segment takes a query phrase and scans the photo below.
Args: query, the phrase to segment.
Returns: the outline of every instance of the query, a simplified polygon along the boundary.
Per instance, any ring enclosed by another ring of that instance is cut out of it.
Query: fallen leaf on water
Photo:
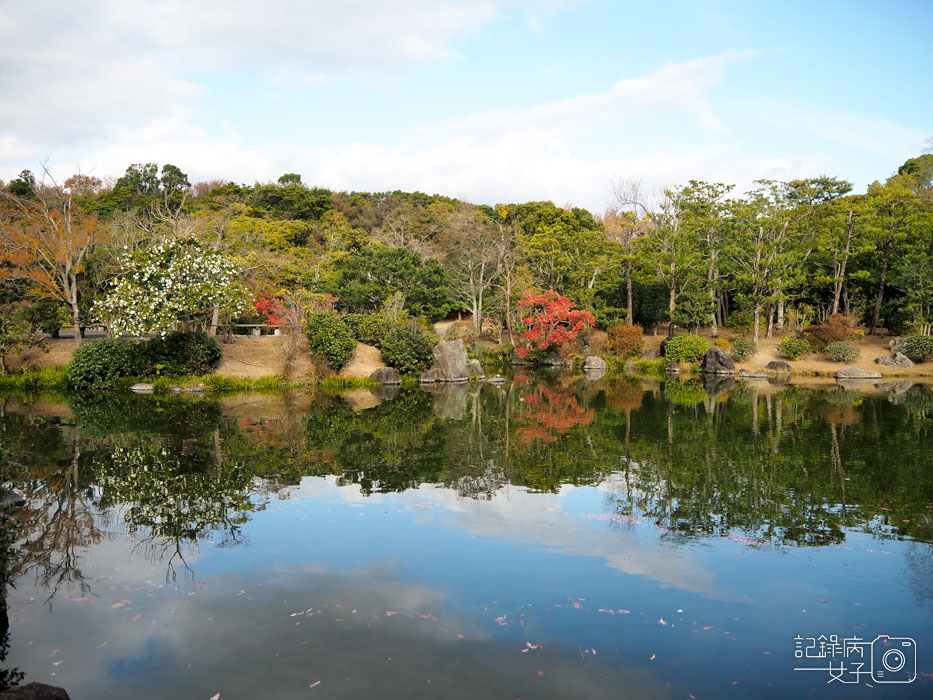
[[[709,630],[714,629],[714,626],[704,626],[703,629],[704,631],[708,631]]]
[[[541,670],[538,670],[537,673],[538,676],[543,676],[544,674],[545,673]]]
[[[668,624],[663,618],[659,618],[658,623],[665,626]]]
[[[457,634],[457,638],[459,639],[463,639],[464,637],[464,635],[462,634]]]
[[[219,700],[221,696],[222,695],[218,692],[209,699],[212,700]]]
[[[133,619],[134,622],[138,622],[142,617],[142,616],[141,612],[140,614],[137,614]]]
[[[656,654],[652,653],[653,654],[649,657],[649,661],[653,661],[656,657]]]
[[[322,682],[319,680],[312,683],[309,686],[309,688],[313,688],[320,684]]]
[[[111,605],[111,608],[115,609],[124,607],[130,603],[131,602],[127,600],[123,600],[123,601]]]
[[[740,684],[738,680],[734,680],[731,684],[733,686]]]

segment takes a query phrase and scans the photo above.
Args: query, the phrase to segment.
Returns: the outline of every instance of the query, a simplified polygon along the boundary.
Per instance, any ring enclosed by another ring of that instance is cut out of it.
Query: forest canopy
[[[93,324],[122,329],[114,291],[146,286],[134,261],[158,259],[155,252],[183,241],[237,275],[238,301],[199,307],[201,326],[281,322],[292,308],[327,307],[346,313],[374,313],[399,302],[408,316],[434,321],[454,313],[469,313],[476,332],[500,337],[523,330],[519,300],[525,295],[556,291],[593,316],[598,327],[635,323],[648,328],[674,324],[689,329],[731,327],[754,338],[815,323],[837,314],[855,317],[871,332],[929,335],[933,326],[933,154],[910,158],[893,173],[859,193],[844,179],[822,176],[783,182],[759,179],[749,191],[739,193],[732,184],[691,180],[655,195],[643,192],[637,181],[618,181],[613,201],[601,213],[542,201],[480,205],[422,192],[343,192],[305,184],[298,173],[285,173],[274,182],[243,184],[220,181],[192,183],[178,165],[130,164],[123,175],[106,181],[79,173],[59,184],[49,173],[25,170],[0,189],[0,315],[25,336],[41,327],[54,335],[60,327],[82,328]],[[159,330],[167,329],[173,320],[159,317]],[[190,324],[191,314],[176,320]]]

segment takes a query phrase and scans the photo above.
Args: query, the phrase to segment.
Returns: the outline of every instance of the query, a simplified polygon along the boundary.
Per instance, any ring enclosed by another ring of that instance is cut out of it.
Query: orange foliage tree
[[[568,297],[557,294],[553,289],[537,295],[526,291],[518,305],[530,312],[522,320],[528,329],[521,334],[531,342],[533,350],[540,353],[573,341],[581,329],[596,323],[593,314],[587,311],[573,308],[573,304]],[[532,351],[528,348],[519,348],[514,352],[524,359]]]
[[[73,196],[83,194],[95,179],[78,175],[59,185],[46,170],[46,178],[40,183],[33,183],[28,196],[20,196],[5,190],[0,190],[0,279],[21,279],[32,285],[33,293],[51,297],[66,304],[71,312],[75,342],[81,344],[79,316],[79,277],[83,271],[87,255],[100,238],[104,227],[95,216],[85,214],[72,206]]]

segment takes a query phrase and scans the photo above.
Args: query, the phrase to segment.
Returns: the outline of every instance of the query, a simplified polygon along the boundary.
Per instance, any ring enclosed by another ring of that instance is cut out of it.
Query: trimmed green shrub
[[[360,342],[380,348],[386,335],[393,325],[388,319],[381,315],[375,314],[364,315],[359,324],[359,330],[356,337]]]
[[[826,358],[837,362],[850,361],[855,361],[860,355],[860,350],[851,344],[841,341],[836,341],[827,344],[820,352],[828,357]]]
[[[359,313],[344,313],[339,318],[347,325],[354,337],[358,339],[360,330],[360,325],[364,319],[371,314]]]
[[[344,321],[333,312],[319,312],[308,315],[305,330],[309,345],[310,354],[323,356],[332,370],[338,370],[350,360],[354,353],[356,346],[356,342],[350,329]]]
[[[780,342],[777,349],[780,354],[792,360],[796,360],[812,351],[812,346],[806,339],[793,337],[785,337]]]
[[[119,379],[127,377],[143,377],[201,375],[211,373],[220,363],[222,352],[216,339],[203,332],[188,333],[174,332],[162,337],[157,337],[144,342],[138,342],[122,339],[103,339],[89,342],[76,349],[68,368],[68,386],[78,389],[94,386],[114,386]]]
[[[383,340],[381,351],[383,361],[390,366],[395,367],[400,374],[411,375],[419,374],[431,364],[433,357],[433,344],[427,333],[414,324],[405,324],[392,327],[386,334]]]
[[[919,335],[906,338],[903,343],[903,353],[915,361],[925,362],[933,359],[933,336],[922,336]]]
[[[745,337],[739,337],[732,340],[731,357],[737,361],[742,362],[757,354],[758,349],[753,340]]]
[[[176,376],[209,374],[220,364],[222,352],[219,344],[215,338],[202,331],[190,333],[177,331],[168,334],[164,337],[157,337],[150,340],[144,345],[143,352],[147,365],[140,374],[147,376]]]
[[[120,378],[143,375],[148,364],[145,349],[145,344],[121,339],[110,339],[106,338],[83,344],[75,350],[68,368],[67,382],[70,387],[76,389],[82,389],[94,386],[113,386]]]
[[[676,336],[667,340],[664,356],[667,362],[694,362],[699,360],[711,347],[711,343],[706,339],[695,335],[689,334],[685,335]]]

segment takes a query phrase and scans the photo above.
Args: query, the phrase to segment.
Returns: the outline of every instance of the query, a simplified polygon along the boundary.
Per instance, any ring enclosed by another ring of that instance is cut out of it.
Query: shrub
[[[780,341],[777,349],[780,354],[792,360],[796,360],[812,351],[812,347],[809,341],[803,338],[790,337],[786,337]]]
[[[619,356],[624,357],[640,356],[643,348],[643,330],[641,326],[637,325],[618,324],[608,329],[608,346],[610,351]]]
[[[758,349],[754,342],[751,338],[739,337],[732,341],[731,355],[733,359],[740,362],[744,361],[757,354]]]
[[[859,319],[854,316],[848,316],[840,314],[834,314],[827,317],[823,323],[817,325],[809,326],[804,332],[804,337],[817,349],[821,349],[828,344],[834,342],[855,339]]]
[[[664,356],[667,362],[694,362],[699,360],[711,347],[711,343],[706,339],[695,335],[689,334],[685,335],[676,336],[667,340]]]
[[[334,312],[316,312],[308,315],[305,331],[308,339],[310,354],[323,356],[332,370],[338,370],[350,360],[354,353],[356,345],[353,335],[348,326]]]
[[[716,337],[712,342],[714,347],[716,347],[728,352],[731,348],[731,343],[727,339],[720,337]]]
[[[430,365],[433,358],[431,339],[425,331],[413,324],[405,324],[392,327],[386,334],[381,349],[383,361],[398,370],[400,374],[414,375],[420,373]]]
[[[378,347],[381,347],[384,337],[393,324],[386,317],[380,314],[353,314],[359,317],[354,333],[354,337],[360,342]]]
[[[907,337],[903,343],[903,353],[916,361],[924,362],[933,359],[933,336],[918,336]]]
[[[121,339],[103,339],[87,343],[76,349],[68,368],[68,386],[79,389],[94,386],[113,386],[119,379],[127,377],[141,377],[199,375],[208,374],[220,364],[222,352],[216,339],[203,332],[190,333],[174,332],[164,337],[157,337],[145,342],[137,342]]]
[[[860,355],[860,350],[851,344],[841,341],[836,341],[828,344],[820,351],[829,359],[836,362],[853,361],[857,359]]]
[[[120,339],[102,339],[83,344],[75,350],[68,368],[68,384],[71,388],[80,389],[96,386],[113,386],[120,378],[143,375],[148,361],[142,344]]]
[[[513,360],[514,350],[514,346],[510,343],[506,342],[494,348],[487,348],[480,345],[476,350],[477,357],[483,364],[502,365],[507,365]]]
[[[360,326],[364,319],[371,314],[359,313],[345,313],[340,316],[341,320],[346,324],[355,338],[359,339]]]
[[[148,341],[142,350],[146,365],[139,374],[147,376],[161,375],[168,376],[197,375],[209,374],[220,364],[222,352],[217,339],[202,331],[191,333],[177,331],[168,334],[164,337],[157,337]]]

